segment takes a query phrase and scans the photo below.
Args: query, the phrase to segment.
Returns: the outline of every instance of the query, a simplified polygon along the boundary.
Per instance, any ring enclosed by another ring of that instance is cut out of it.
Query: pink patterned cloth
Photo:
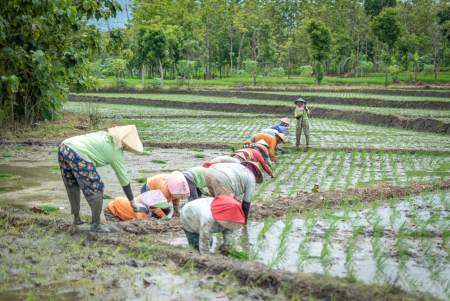
[[[169,176],[167,182],[169,192],[173,195],[182,195],[189,194],[190,192],[188,183],[185,177],[182,173],[178,171],[173,171]]]
[[[304,104],[303,101],[301,106],[298,105],[298,103],[296,108],[299,112],[300,111],[304,110],[305,106],[305,102]]]

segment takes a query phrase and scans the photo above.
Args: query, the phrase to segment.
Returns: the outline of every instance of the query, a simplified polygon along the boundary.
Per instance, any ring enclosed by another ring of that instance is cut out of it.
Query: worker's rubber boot
[[[89,197],[88,201],[91,207],[92,215],[92,219],[90,231],[97,232],[112,232],[109,228],[102,225],[101,226],[100,218],[103,207],[103,194],[101,193]]]
[[[74,215],[74,225],[80,225],[86,223],[86,221],[81,219],[79,214],[80,208],[80,188],[79,186],[75,186],[69,187],[66,184],[66,189],[70,203],[71,207],[71,214]]]
[[[242,208],[244,213],[245,219],[245,224],[247,224],[248,217],[249,213],[249,209],[250,209],[251,202],[249,202],[243,201],[242,204]]]

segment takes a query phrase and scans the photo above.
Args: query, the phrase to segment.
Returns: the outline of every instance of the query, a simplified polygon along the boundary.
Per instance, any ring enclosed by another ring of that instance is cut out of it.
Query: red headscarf
[[[201,166],[204,168],[208,168],[212,165],[219,163],[221,162],[214,162],[212,163],[205,163]]]
[[[244,213],[242,209],[242,204],[234,198],[230,196],[226,195],[218,195],[213,201],[211,205],[211,210],[214,220],[219,220],[230,221],[238,223],[245,224],[245,218]]]

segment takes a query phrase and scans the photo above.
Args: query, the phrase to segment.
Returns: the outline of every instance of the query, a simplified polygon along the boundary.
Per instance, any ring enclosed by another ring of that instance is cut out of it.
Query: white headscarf
[[[131,152],[135,154],[141,154],[143,151],[143,146],[141,141],[138,135],[137,129],[135,125],[128,125],[126,126],[117,126],[113,128],[108,129],[108,135],[112,137],[114,142],[114,146],[116,150],[118,149],[122,149],[125,151]]]

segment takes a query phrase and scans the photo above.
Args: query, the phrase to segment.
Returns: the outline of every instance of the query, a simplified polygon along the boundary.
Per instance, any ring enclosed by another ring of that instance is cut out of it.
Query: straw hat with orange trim
[[[259,183],[263,183],[263,175],[260,168],[259,167],[257,163],[250,161],[244,161],[239,164],[241,164],[245,166],[251,164],[255,167],[258,174],[258,177],[256,179],[256,183],[261,184]]]
[[[234,153],[229,156],[234,157],[236,156],[239,157],[245,161],[247,161],[247,159],[244,153],[240,152],[236,152]]]

